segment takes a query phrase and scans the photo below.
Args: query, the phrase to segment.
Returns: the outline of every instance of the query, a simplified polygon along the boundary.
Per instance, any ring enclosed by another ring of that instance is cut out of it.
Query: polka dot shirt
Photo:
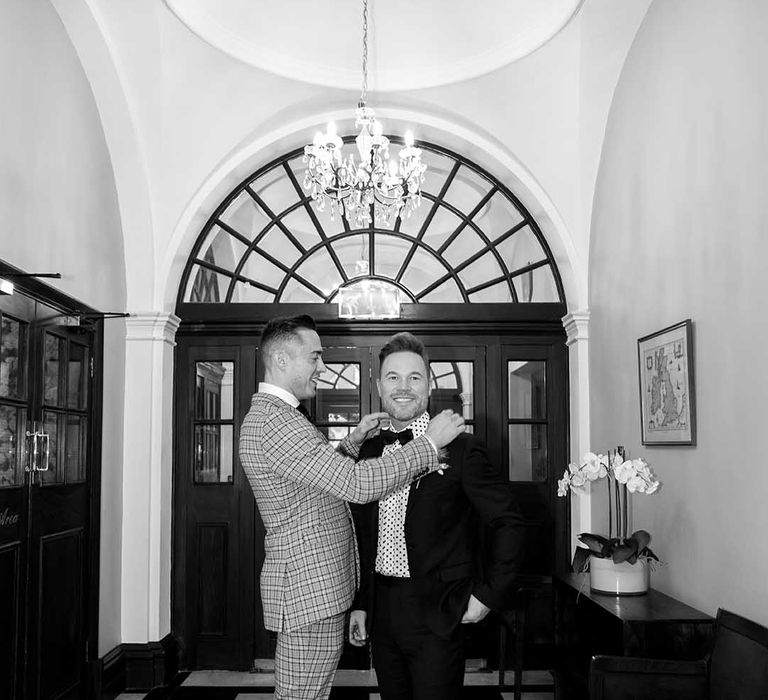
[[[405,578],[410,576],[404,530],[404,525],[408,500],[410,491],[410,484],[408,484],[379,501],[379,520],[378,539],[375,569],[377,573],[388,576]],[[424,435],[429,424],[429,414],[425,411],[421,416],[410,423],[407,427],[413,431],[414,438]],[[384,447],[383,454],[389,454],[402,447],[398,441]]]

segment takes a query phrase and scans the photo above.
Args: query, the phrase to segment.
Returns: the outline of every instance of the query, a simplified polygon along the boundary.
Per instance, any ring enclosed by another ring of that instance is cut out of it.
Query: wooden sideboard
[[[600,654],[675,659],[699,659],[706,654],[712,638],[714,618],[652,588],[645,596],[612,596],[590,592],[588,574],[566,574],[554,577],[555,610],[556,678],[556,700],[580,700],[588,698],[588,678],[590,661],[593,655]]]

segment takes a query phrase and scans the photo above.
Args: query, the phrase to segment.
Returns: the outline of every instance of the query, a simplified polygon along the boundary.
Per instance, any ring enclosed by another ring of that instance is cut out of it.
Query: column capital
[[[589,324],[590,314],[589,310],[579,310],[570,313],[562,318],[562,322],[567,335],[566,344],[569,346],[577,342],[589,339]]]
[[[169,312],[140,312],[132,313],[125,319],[126,327],[126,341],[162,341],[170,345],[175,346],[175,335],[180,323],[180,318]]]

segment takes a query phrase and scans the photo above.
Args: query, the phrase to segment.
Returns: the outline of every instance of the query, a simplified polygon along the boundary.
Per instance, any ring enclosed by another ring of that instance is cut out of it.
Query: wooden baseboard
[[[158,642],[136,643],[123,643],[106,654],[101,660],[100,668],[97,673],[96,692],[95,697],[101,700],[113,700],[119,693],[127,691],[131,692],[136,691],[147,692],[153,688],[169,684],[178,672],[178,651],[177,644],[173,636],[169,634]]]
[[[99,700],[114,700],[125,688],[125,657],[122,649],[120,644],[106,654],[94,664],[93,697]]]

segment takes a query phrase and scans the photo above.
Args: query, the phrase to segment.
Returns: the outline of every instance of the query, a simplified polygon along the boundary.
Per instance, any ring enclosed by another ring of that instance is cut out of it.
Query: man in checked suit
[[[349,638],[352,645],[363,646],[370,632],[373,659],[382,700],[459,700],[464,677],[463,624],[479,623],[491,609],[501,609],[508,605],[522,556],[523,521],[514,504],[508,479],[489,462],[485,449],[476,438],[467,432],[449,444],[442,461],[450,467],[428,474],[377,502],[354,508],[362,567],[362,584],[350,615]],[[401,453],[432,425],[427,409],[430,391],[429,364],[424,345],[410,333],[398,333],[380,351],[380,377],[377,384],[382,404],[398,433],[390,437],[384,430],[362,446],[359,458]],[[481,554],[476,530],[470,525],[476,515],[490,530],[486,550]]]
[[[359,580],[359,563],[348,502],[361,503],[381,498],[414,479],[438,468],[438,451],[464,431],[463,419],[449,410],[438,416],[423,437],[398,454],[356,463],[360,445],[378,430],[382,413],[365,416],[358,427],[335,450],[299,409],[299,401],[315,395],[318,377],[323,373],[322,346],[311,316],[271,319],[262,334],[259,348],[266,373],[241,427],[240,458],[266,528],[265,559],[260,579],[265,627],[278,633],[275,663],[275,698],[282,700],[327,699],[343,645],[345,613],[350,607]]]

